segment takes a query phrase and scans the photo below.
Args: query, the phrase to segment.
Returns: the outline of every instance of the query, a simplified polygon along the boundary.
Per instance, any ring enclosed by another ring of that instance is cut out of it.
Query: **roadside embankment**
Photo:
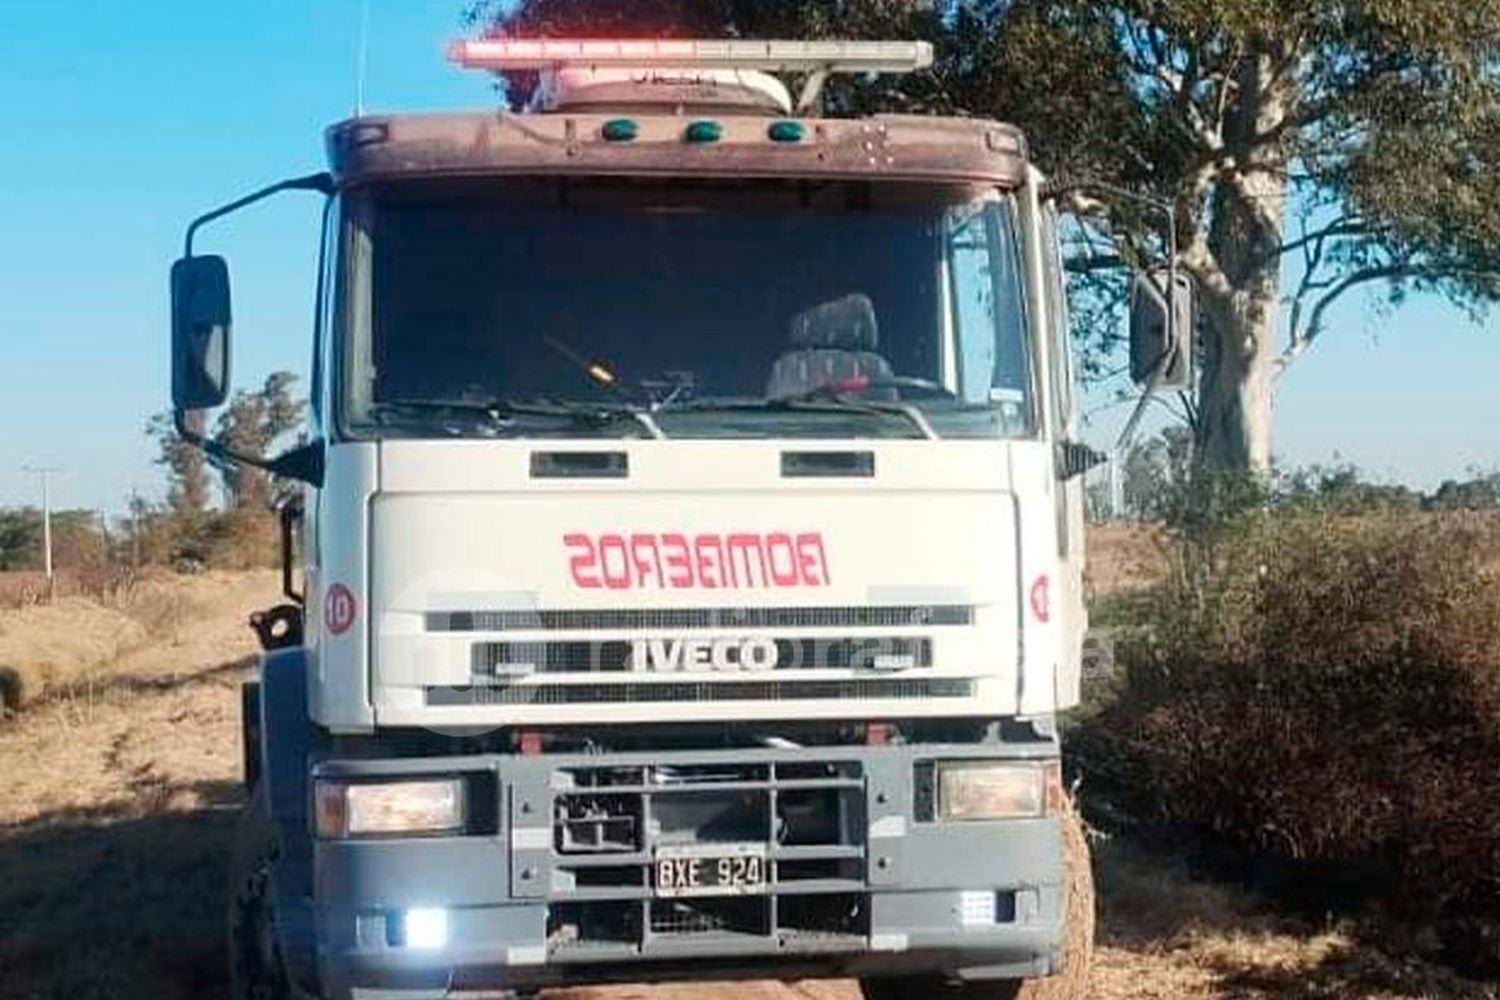
[[[0,697],[5,711],[15,711],[43,698],[88,696],[112,684],[127,683],[132,675],[157,677],[195,668],[216,658],[229,659],[251,654],[256,646],[241,609],[274,601],[275,575],[268,572],[236,573],[211,571],[192,575],[149,573],[138,578],[123,578],[89,596],[77,592],[50,603],[37,601],[0,609]]]

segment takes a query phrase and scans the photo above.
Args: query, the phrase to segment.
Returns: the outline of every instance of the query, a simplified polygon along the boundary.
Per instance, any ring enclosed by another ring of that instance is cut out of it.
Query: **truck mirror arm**
[[[284,180],[262,188],[233,201],[220,206],[192,220],[187,227],[184,240],[184,257],[193,257],[194,238],[198,230],[208,223],[284,191],[301,190],[318,192],[326,196],[334,193],[335,185],[331,174],[325,170],[317,173]]]
[[[325,467],[323,442],[319,439],[298,446],[270,459],[243,453],[204,436],[190,427],[186,420],[186,410],[174,410],[174,428],[181,439],[216,460],[246,465],[263,470],[276,477],[295,480],[320,488],[323,484]]]

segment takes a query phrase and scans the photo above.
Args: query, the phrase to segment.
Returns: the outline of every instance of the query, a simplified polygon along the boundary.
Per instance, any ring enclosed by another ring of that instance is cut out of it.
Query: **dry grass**
[[[271,573],[208,573],[185,577],[157,573],[112,591],[107,599],[77,596],[0,611],[0,696],[12,710],[38,698],[86,696],[133,673],[156,675],[195,668],[228,650],[250,653],[253,643],[243,624],[244,609],[272,601],[276,576]],[[205,623],[210,631],[199,635]]]
[[[0,783],[0,993],[9,998],[190,998],[223,994],[222,903],[228,845],[238,800],[238,684],[249,673],[254,640],[244,621],[249,612],[276,599],[275,575],[262,573],[158,580],[141,588],[117,609],[65,601],[57,607],[0,613],[12,650],[57,650],[55,681],[48,695],[0,728],[0,755],[6,779]],[[124,639],[109,639],[112,625],[120,626]],[[106,658],[110,645],[124,654]]]
[[[1103,597],[1156,585],[1167,575],[1168,565],[1167,539],[1161,525],[1137,522],[1114,522],[1089,525],[1086,542],[1087,560],[1086,574],[1088,591],[1092,597]]]
[[[1292,1000],[1497,1000],[1500,987],[1465,979],[1416,957],[1397,956],[1363,941],[1355,926],[1342,924],[1319,927],[1280,914],[1256,897],[1231,886],[1194,878],[1180,862],[1121,842],[1095,845],[1095,859],[1103,916],[1093,1000]]]
[[[1481,561],[1493,571],[1500,572],[1500,512],[1489,511],[1449,515],[1456,518],[1465,519],[1476,529],[1475,534],[1479,541],[1478,555]]]

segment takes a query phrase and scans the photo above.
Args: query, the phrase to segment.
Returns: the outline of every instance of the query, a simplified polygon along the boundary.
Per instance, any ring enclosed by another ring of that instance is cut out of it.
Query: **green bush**
[[[1130,603],[1136,621],[1115,653],[1126,671],[1114,701],[1085,722],[1072,739],[1090,780],[1158,819],[1208,827],[1258,856],[1389,875],[1388,901],[1414,918],[1500,917],[1500,575],[1487,561],[1496,524],[1478,517],[1391,510],[1353,515],[1317,505],[1293,504],[1244,512],[1178,541],[1169,581]]]

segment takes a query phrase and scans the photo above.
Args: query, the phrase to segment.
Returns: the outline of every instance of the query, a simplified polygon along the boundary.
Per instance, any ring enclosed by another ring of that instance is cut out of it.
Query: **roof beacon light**
[[[463,67],[495,71],[546,70],[574,66],[600,67],[753,70],[772,72],[846,73],[912,73],[929,67],[933,61],[933,47],[927,42],[889,41],[707,40],[598,40],[482,38],[455,41],[449,49],[449,59]]]
[[[699,120],[691,123],[687,128],[684,134],[685,141],[697,144],[714,143],[719,141],[723,135],[723,126],[718,122],[710,120]]]
[[[639,127],[637,122],[628,118],[616,118],[605,122],[600,129],[604,139],[611,142],[626,142],[633,141],[639,133]]]

